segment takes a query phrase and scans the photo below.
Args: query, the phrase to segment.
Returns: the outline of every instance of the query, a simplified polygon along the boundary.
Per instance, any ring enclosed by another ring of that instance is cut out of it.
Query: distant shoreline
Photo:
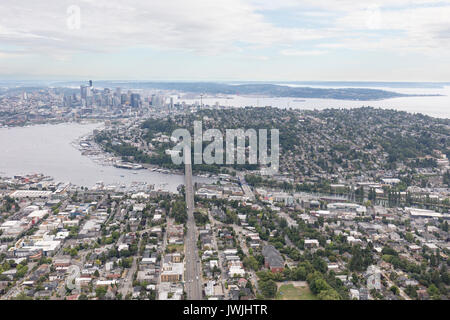
[[[126,89],[166,90],[181,93],[195,94],[226,95],[253,95],[268,96],[276,98],[293,98],[306,99],[310,98],[344,100],[353,101],[376,101],[399,97],[419,97],[442,96],[442,94],[434,93],[426,94],[402,93],[378,88],[387,88],[386,85],[392,83],[384,82],[275,82],[269,83],[263,82],[175,82],[119,81],[96,81],[95,84],[98,88],[116,86]],[[443,87],[446,83],[439,84],[431,83],[406,83],[393,83],[393,87],[388,87],[391,89],[409,88],[413,89],[426,88],[438,89]],[[68,88],[76,91],[80,83],[76,81],[70,81],[68,82],[54,82],[45,86]],[[24,86],[20,88],[17,87],[0,90],[0,93],[4,94],[22,89],[38,89],[28,84],[28,88]],[[291,86],[295,84],[300,84],[303,86]],[[310,87],[319,85],[324,87]]]

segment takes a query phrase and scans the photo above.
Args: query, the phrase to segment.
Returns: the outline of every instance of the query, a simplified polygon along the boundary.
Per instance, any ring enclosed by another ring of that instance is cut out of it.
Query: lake
[[[73,147],[71,143],[80,137],[89,134],[96,128],[101,127],[100,124],[63,123],[55,125],[38,125],[26,127],[0,128],[0,176],[10,177],[17,175],[40,173],[52,177],[59,182],[70,182],[79,186],[91,187],[101,180],[106,185],[129,185],[134,182],[145,182],[155,185],[155,189],[166,189],[174,192],[180,184],[184,184],[184,175],[159,173],[148,170],[139,170],[135,171],[108,166],[104,166],[81,154],[79,150]],[[194,177],[194,182],[212,181],[206,178]]]

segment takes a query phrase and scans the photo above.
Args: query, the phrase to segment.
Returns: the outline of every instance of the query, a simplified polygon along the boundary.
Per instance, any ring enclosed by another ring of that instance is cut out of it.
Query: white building
[[[245,275],[245,271],[241,266],[233,265],[231,267],[230,265],[229,271],[228,273],[230,277],[239,276],[241,277]]]

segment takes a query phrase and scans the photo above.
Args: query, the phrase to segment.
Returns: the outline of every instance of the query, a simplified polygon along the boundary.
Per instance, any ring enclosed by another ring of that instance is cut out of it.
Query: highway
[[[163,252],[164,254],[166,249],[167,243],[167,232],[165,232],[163,237],[163,241],[161,249],[162,254]],[[160,262],[160,269],[162,273],[164,262],[164,257],[161,257]],[[160,287],[161,281],[161,275],[160,273],[158,277],[157,284],[158,288]]]
[[[193,212],[194,212],[194,192],[192,182],[192,165],[185,163],[185,184],[186,202],[188,219],[186,224],[187,230],[185,241],[185,292],[186,290],[188,300],[202,300],[202,276],[201,272],[200,259],[198,255],[197,242],[197,229],[195,223]]]
[[[249,199],[247,200],[253,201],[255,200],[255,196],[250,187],[247,183],[245,179],[245,174],[243,173],[238,173],[239,180],[246,197]]]

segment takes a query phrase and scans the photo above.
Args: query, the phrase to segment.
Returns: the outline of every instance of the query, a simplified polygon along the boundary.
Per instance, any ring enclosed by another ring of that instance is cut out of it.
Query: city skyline
[[[269,1],[239,0],[213,2],[201,0],[186,2],[176,0],[163,3],[145,3],[141,1],[79,1],[61,1],[57,3],[24,1],[19,4],[11,1],[2,1],[0,9],[5,14],[0,25],[0,78],[16,80],[39,79],[96,79],[210,81],[230,80],[269,81],[419,81],[450,82],[450,70],[441,67],[450,60],[446,54],[450,46],[450,1],[431,1],[409,0],[348,2],[283,0],[274,4]]]

